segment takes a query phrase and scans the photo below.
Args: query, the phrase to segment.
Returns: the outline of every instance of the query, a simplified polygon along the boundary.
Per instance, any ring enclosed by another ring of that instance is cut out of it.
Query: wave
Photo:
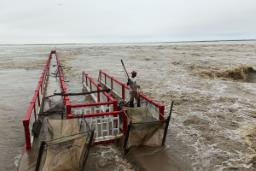
[[[204,70],[199,71],[199,75],[203,77],[207,77],[212,79],[216,79],[231,80],[243,82],[249,82],[256,83],[256,70],[251,66],[241,65],[239,66],[226,69],[216,69],[212,68]]]

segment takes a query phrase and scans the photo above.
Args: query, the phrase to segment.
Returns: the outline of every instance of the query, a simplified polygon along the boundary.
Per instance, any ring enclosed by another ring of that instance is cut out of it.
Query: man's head
[[[136,71],[132,71],[131,74],[132,78],[135,78],[137,76],[137,72]]]

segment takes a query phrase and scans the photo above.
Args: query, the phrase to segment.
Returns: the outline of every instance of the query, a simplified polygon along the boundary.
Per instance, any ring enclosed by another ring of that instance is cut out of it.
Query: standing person
[[[136,71],[132,71],[131,74],[131,78],[128,78],[128,80],[127,84],[129,87],[130,96],[129,105],[130,107],[134,107],[134,99],[136,99],[137,105],[137,107],[140,107],[140,101],[138,89],[139,91],[140,87],[137,83],[136,80],[137,73]]]

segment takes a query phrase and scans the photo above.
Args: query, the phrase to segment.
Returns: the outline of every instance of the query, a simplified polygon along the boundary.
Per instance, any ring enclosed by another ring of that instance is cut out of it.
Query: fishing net
[[[68,120],[48,120],[48,128],[50,140],[47,141],[41,144],[37,164],[37,170],[44,171],[80,171],[84,170],[86,160],[87,160],[88,155],[91,142],[92,144],[93,132],[88,131],[86,132],[79,132],[80,130],[79,119],[72,119]]]
[[[47,130],[45,131],[48,131],[48,140],[55,139],[67,136],[76,134],[80,132],[80,126],[79,128],[80,123],[78,119],[69,119],[65,120],[47,120]]]
[[[159,121],[158,119],[154,118],[150,112],[148,112],[148,109],[144,107],[140,107],[138,108],[128,108],[127,113],[130,123],[128,127],[128,132],[126,136],[125,143],[125,148],[126,150],[133,146],[161,146],[163,141],[163,138],[165,133],[165,129],[167,125],[167,120]]]
[[[157,119],[153,116],[155,115],[151,113],[148,107],[136,107],[134,108],[130,107],[126,107],[127,111],[127,114],[131,122],[133,123],[148,122],[157,121]]]

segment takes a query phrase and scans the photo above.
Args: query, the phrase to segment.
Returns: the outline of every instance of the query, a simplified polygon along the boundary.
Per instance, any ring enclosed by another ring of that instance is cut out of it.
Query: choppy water
[[[256,169],[256,146],[256,85],[253,81],[235,80],[231,78],[216,78],[201,76],[206,71],[222,71],[231,70],[235,67],[242,65],[250,66],[256,68],[256,42],[222,42],[217,43],[148,44],[94,45],[34,45],[0,46],[0,91],[1,95],[0,104],[0,170],[15,170],[14,162],[17,155],[21,153],[24,144],[22,120],[40,74],[42,67],[51,49],[56,47],[61,56],[62,63],[66,66],[65,73],[70,85],[75,86],[70,90],[77,90],[77,81],[81,81],[81,70],[91,73],[96,78],[99,69],[104,69],[122,79],[125,78],[120,62],[120,58],[124,60],[129,71],[134,70],[138,71],[138,78],[142,88],[149,95],[169,105],[171,100],[175,100],[175,107],[167,142],[168,146],[164,150],[166,158],[161,160],[167,162],[167,167],[173,163],[167,159],[176,158],[186,158],[191,170],[252,170]]]

